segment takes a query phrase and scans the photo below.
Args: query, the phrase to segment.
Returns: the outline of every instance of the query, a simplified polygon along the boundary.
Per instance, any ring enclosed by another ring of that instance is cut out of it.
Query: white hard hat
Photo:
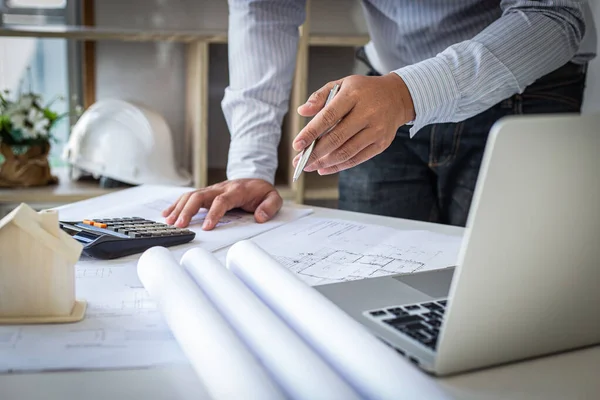
[[[167,184],[184,186],[192,183],[189,172],[176,170],[174,159],[171,132],[166,122],[162,116],[139,105],[116,99],[108,99],[96,102],[85,111],[73,128],[62,157],[73,166],[96,177],[103,177],[133,185],[146,184]]]

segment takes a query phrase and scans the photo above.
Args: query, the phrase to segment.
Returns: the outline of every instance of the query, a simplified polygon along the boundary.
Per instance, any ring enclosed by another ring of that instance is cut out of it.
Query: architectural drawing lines
[[[106,278],[110,277],[112,273],[112,269],[108,267],[76,267],[76,279],[89,278]]]
[[[313,283],[340,282],[401,273],[411,273],[419,270],[426,266],[424,262],[402,257],[396,254],[395,257],[388,254],[363,254],[329,248],[321,248],[313,252],[299,253],[297,257],[277,257],[278,261],[297,274]]]

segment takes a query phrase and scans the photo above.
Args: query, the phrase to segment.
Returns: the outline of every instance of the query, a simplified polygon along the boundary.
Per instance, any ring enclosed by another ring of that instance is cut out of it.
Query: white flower
[[[34,97],[30,95],[23,95],[20,99],[18,103],[18,107],[22,109],[26,110],[32,107],[33,103]]]
[[[44,118],[44,114],[39,110],[36,108],[31,108],[29,111],[28,115],[28,119],[32,125]]]
[[[49,124],[49,120],[45,118],[41,120],[39,120],[34,124],[33,129],[37,136],[41,136],[44,137],[48,136],[48,132],[49,133],[47,128]]]
[[[26,118],[24,114],[18,113],[20,114],[14,113],[10,115],[10,121],[14,129],[21,130],[25,129],[25,122]]]
[[[21,133],[24,139],[35,139],[36,137],[36,132],[35,132],[33,127],[25,127],[21,129]]]

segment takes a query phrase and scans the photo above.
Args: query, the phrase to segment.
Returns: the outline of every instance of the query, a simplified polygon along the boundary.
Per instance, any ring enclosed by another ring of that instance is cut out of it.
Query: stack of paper
[[[76,295],[88,302],[85,320],[75,324],[0,326],[0,372],[86,369],[135,368],[175,363],[179,364],[188,362],[152,298],[139,280],[136,269],[140,254],[113,260],[96,260],[84,257],[76,265]],[[60,220],[81,220],[85,218],[137,216],[163,222],[161,211],[189,189],[159,186],[141,186],[82,202],[58,209]],[[199,213],[190,227],[196,234],[195,240],[190,243],[168,249],[178,261],[184,252],[192,248],[198,247],[213,251],[230,245],[240,240],[258,235],[311,213],[313,210],[284,207],[274,219],[264,224],[257,224],[252,214],[235,211],[227,214],[215,230],[206,233],[200,228],[204,211]]]
[[[92,218],[137,217],[163,222],[162,211],[172,204],[183,194],[191,190],[187,188],[164,186],[142,186],[105,196],[101,199],[91,199],[68,207],[58,208],[59,218],[64,221],[88,219]],[[197,235],[192,242],[171,249],[179,257],[188,249],[194,247],[201,247],[213,251],[226,247],[240,240],[250,238],[312,213],[312,209],[283,207],[273,220],[260,224],[256,223],[253,214],[237,210],[230,211],[221,219],[216,229],[209,232],[202,230],[202,225],[208,210],[202,209],[193,217],[189,227]],[[131,260],[138,259],[139,255],[126,258]]]

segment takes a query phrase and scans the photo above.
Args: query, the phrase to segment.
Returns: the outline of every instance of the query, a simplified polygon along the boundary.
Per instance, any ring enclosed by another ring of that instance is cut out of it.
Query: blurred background
[[[52,104],[52,111],[65,116],[52,127],[54,139],[47,157],[53,175],[59,178],[58,184],[0,188],[0,216],[22,201],[43,208],[92,197],[118,188],[99,185],[98,175],[74,179],[69,163],[62,157],[74,124],[78,121],[78,106],[85,110],[98,101],[106,99],[121,99],[139,104],[163,118],[170,131],[174,168],[187,171],[191,176],[191,186],[204,186],[224,179],[230,138],[220,105],[228,79],[227,44],[227,1],[201,0],[0,0],[0,90],[8,90],[12,94],[34,92],[47,101],[59,97],[65,98]],[[359,0],[323,0],[309,2],[309,15],[302,34],[294,88],[296,103],[328,81],[365,70],[355,59],[355,49],[368,41],[367,30]],[[290,141],[305,121],[288,114],[285,123],[276,183],[284,198],[304,203],[335,207],[337,198],[337,178],[307,174],[297,185],[291,182]],[[600,111],[600,56],[590,64],[583,112]],[[600,20],[600,2],[590,2],[596,21]]]

